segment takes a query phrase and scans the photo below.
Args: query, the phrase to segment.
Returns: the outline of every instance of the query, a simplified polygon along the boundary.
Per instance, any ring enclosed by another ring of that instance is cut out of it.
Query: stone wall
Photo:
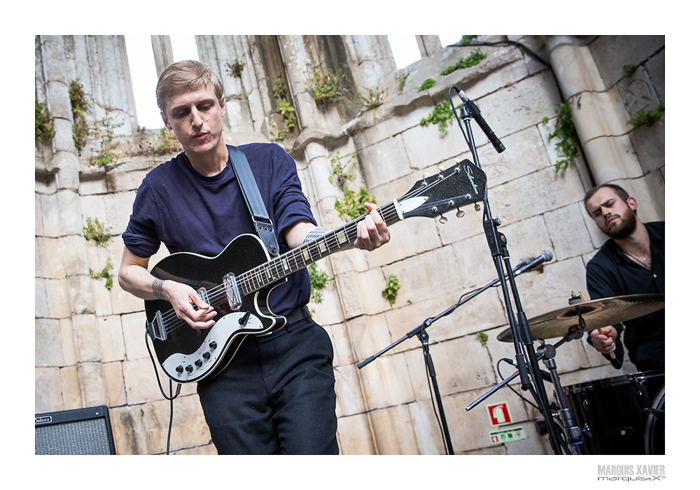
[[[444,132],[419,122],[447,97],[449,86],[458,86],[473,100],[508,150],[497,154],[476,124],[472,124],[480,161],[487,175],[492,214],[500,219],[513,264],[551,249],[555,258],[541,271],[518,276],[518,289],[528,318],[567,306],[571,291],[585,291],[585,264],[605,240],[580,203],[592,183],[621,182],[640,200],[642,220],[664,219],[664,120],[634,131],[626,122],[638,112],[664,101],[664,37],[639,36],[528,37],[516,39],[537,54],[539,60],[512,43],[478,47],[488,56],[479,64],[441,77],[440,72],[475,50],[477,46],[436,48],[433,36],[420,36],[423,59],[402,70],[406,84],[399,90],[399,76],[385,36],[197,36],[200,58],[220,74],[226,88],[229,144],[274,139],[282,121],[272,89],[278,77],[285,79],[298,122],[291,137],[279,143],[296,159],[302,183],[320,225],[334,228],[344,223],[333,207],[343,191],[329,180],[334,156],[355,169],[352,190],[364,186],[381,204],[402,196],[424,172],[433,174],[470,155],[456,120]],[[107,290],[104,279],[91,279],[90,271],[101,271],[109,258],[117,269],[123,248],[120,236],[127,224],[138,184],[149,170],[171,156],[152,154],[154,135],[138,131],[123,37],[115,36],[37,36],[36,41],[36,98],[50,106],[56,132],[51,145],[36,144],[36,212],[35,411],[39,413],[99,405],[109,405],[118,454],[164,454],[171,407],[159,388],[144,338],[143,303],[116,285]],[[391,228],[392,242],[373,253],[353,250],[325,258],[318,264],[334,281],[322,291],[323,303],[311,303],[315,319],[327,329],[334,343],[339,443],[343,454],[444,454],[425,371],[422,346],[414,336],[359,370],[357,364],[405,336],[426,319],[440,314],[465,294],[497,278],[481,222],[482,213],[470,205],[461,219],[451,212],[445,225],[427,217],[404,220]],[[469,412],[464,408],[484,393],[513,371],[498,360],[513,357],[512,346],[495,340],[507,324],[502,291],[488,290],[429,327],[430,347],[452,443],[457,454],[551,454],[548,438],[536,435],[537,412],[510,390],[503,389]],[[100,143],[94,140],[79,154],[73,143],[68,84],[77,78],[93,104],[86,116],[92,124],[109,115],[119,122],[119,160],[101,168],[91,163]],[[175,401],[170,451],[180,454],[216,454],[193,385],[184,385]],[[634,371],[629,362],[618,372],[582,340],[560,346],[555,361],[564,386]],[[342,68],[352,85],[386,92],[380,106],[369,110],[350,97],[325,106],[312,99],[309,81],[321,67]],[[565,171],[556,171],[556,140],[549,140],[561,100],[569,101],[583,151]],[[526,440],[491,446],[486,405],[507,400],[516,424],[524,426]],[[104,246],[85,240],[83,230],[89,216],[111,227],[111,238]],[[401,288],[393,305],[381,295],[390,274],[399,277]],[[241,78],[226,74],[226,62],[237,58],[246,62]],[[168,63],[167,37],[154,37],[160,64]],[[479,36],[475,42],[509,41],[505,36]],[[631,79],[623,76],[622,65],[639,65]],[[432,89],[417,91],[427,77],[438,81]],[[168,379],[160,372],[161,387],[169,395]],[[489,336],[483,348],[476,335],[482,331]],[[151,264],[167,254],[162,249]]]

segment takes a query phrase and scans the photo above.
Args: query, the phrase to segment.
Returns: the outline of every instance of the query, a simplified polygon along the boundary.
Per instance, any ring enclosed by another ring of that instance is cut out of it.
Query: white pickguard
[[[230,338],[238,331],[244,328],[252,334],[256,333],[256,329],[262,332],[264,328],[260,320],[254,315],[250,315],[246,325],[240,325],[239,320],[246,314],[242,312],[233,312],[220,319],[210,331],[198,350],[190,354],[174,354],[168,357],[162,364],[163,369],[172,377],[182,382],[192,381],[203,376],[214,368],[218,363],[220,358],[225,352],[224,347]],[[212,342],[216,342],[216,348],[211,349]],[[178,366],[182,366],[182,372],[177,371]],[[205,359],[205,353],[209,353],[209,359]],[[192,368],[191,372],[187,370],[188,366]],[[199,367],[196,361],[201,361]]]

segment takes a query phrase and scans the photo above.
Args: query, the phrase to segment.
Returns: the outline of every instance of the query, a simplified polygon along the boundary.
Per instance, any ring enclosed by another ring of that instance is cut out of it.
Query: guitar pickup
[[[229,273],[224,276],[224,285],[230,309],[234,311],[238,310],[242,304],[242,302],[239,288],[238,288],[235,276],[233,273]]]
[[[166,341],[166,335],[164,331],[162,317],[160,310],[156,312],[153,322],[147,322],[147,326],[148,332],[152,339],[157,340]]]

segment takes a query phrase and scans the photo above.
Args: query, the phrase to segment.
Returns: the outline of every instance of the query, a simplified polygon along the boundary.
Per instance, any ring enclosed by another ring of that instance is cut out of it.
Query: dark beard
[[[607,233],[611,238],[619,240],[624,239],[628,237],[636,230],[637,224],[636,216],[632,213],[626,214],[627,215],[620,217],[621,224],[617,228],[613,230],[608,227]]]

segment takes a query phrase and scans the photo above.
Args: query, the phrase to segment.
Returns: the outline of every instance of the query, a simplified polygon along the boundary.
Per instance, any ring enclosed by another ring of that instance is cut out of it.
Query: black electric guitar
[[[151,272],[156,278],[184,283],[193,287],[204,301],[216,309],[215,324],[207,329],[194,329],[177,317],[169,302],[162,300],[145,301],[146,326],[159,362],[167,376],[179,383],[196,382],[216,375],[228,365],[246,336],[268,332],[284,325],[287,319],[270,311],[266,302],[270,291],[289,275],[335,252],[352,247],[357,235],[357,222],[363,219],[364,215],[312,241],[271,259],[262,241],[256,235],[246,234],[235,237],[218,256],[212,258],[190,253],[175,253],[165,258],[155,265]],[[483,171],[468,160],[464,160],[454,166],[435,175],[418,180],[409,193],[377,209],[388,226],[410,217],[437,217],[449,210],[485,200],[486,177]]]

